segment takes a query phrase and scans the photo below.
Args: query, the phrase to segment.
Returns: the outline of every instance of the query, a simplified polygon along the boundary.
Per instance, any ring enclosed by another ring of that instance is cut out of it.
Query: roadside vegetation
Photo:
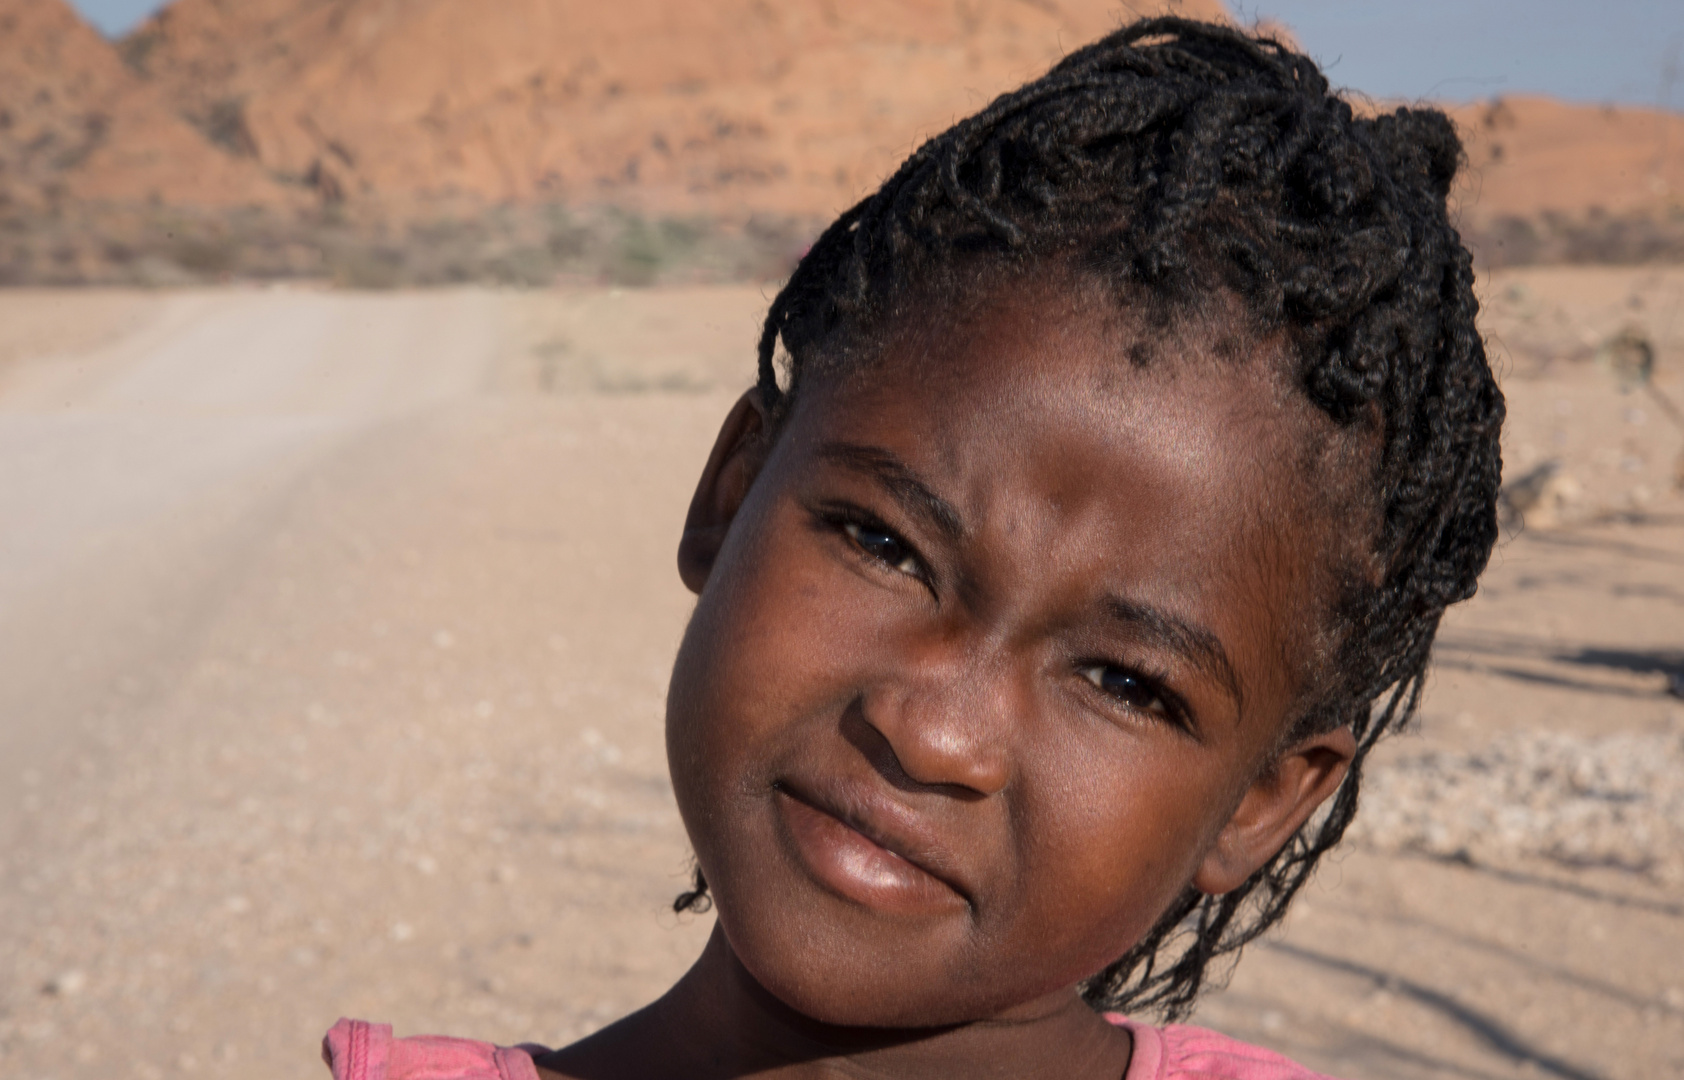
[[[371,289],[480,283],[532,287],[564,282],[640,285],[774,280],[786,276],[816,230],[816,223],[788,218],[757,218],[732,223],[700,217],[651,217],[613,209],[577,212],[554,206],[471,207],[400,217],[333,206],[305,211],[248,208],[197,210],[160,206],[5,207],[0,203],[0,285],[117,285],[167,287],[234,281],[320,281],[346,287]]]

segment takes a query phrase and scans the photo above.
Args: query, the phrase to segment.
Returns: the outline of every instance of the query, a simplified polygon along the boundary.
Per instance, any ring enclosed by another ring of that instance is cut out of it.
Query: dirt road
[[[747,379],[761,292],[746,288],[649,292],[349,294],[275,289],[153,294],[0,292],[0,1074],[9,1077],[316,1076],[315,1041],[341,1013],[502,1041],[564,1042],[649,999],[682,970],[706,936],[708,919],[668,915],[687,857],[665,775],[659,720],[668,664],[689,605],[671,565],[685,500],[718,420]],[[1664,478],[1678,438],[1589,363],[1530,344],[1588,339],[1642,294],[1649,317],[1684,296],[1684,275],[1566,282],[1545,276],[1494,283],[1525,288],[1494,325],[1513,339],[1511,460],[1560,456],[1579,481],[1557,524],[1508,540],[1482,597],[1448,626],[1423,734],[1399,741],[1376,774],[1375,827],[1321,880],[1285,935],[1254,951],[1200,1018],[1350,1077],[1648,1077],[1684,1074],[1683,803],[1633,770],[1684,763],[1684,704],[1664,694],[1665,673],[1684,637],[1684,505]],[[1456,776],[1544,775],[1561,758],[1591,762],[1637,794],[1604,799],[1573,788],[1516,818],[1503,786],[1448,788]],[[1677,397],[1684,350],[1663,339],[1663,379]],[[1595,804],[1568,822],[1549,809],[1576,799]]]

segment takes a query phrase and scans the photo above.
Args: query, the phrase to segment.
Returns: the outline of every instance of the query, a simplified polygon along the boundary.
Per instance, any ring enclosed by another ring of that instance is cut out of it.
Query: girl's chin
[[[988,1018],[985,1013],[957,1007],[951,1000],[931,1000],[921,1009],[920,1002],[903,1000],[886,1001],[881,984],[859,987],[814,987],[792,980],[788,983],[763,988],[785,1007],[810,1023],[832,1028],[869,1030],[885,1033],[947,1028]]]
[[[792,928],[794,940],[770,940],[777,932],[763,936],[747,926],[733,933],[730,920],[721,904],[720,925],[739,966],[775,1008],[787,1009],[799,1020],[835,1028],[924,1031],[984,1020],[1004,1019],[1025,1008],[1023,1001],[996,995],[1002,980],[981,974],[956,976],[967,967],[957,956],[943,957],[886,943],[882,950],[860,950],[859,938],[838,927],[831,936],[811,924]]]

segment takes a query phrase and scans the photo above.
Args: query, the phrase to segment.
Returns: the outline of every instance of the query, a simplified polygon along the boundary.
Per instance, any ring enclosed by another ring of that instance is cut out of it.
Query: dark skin
[[[1087,288],[1017,285],[996,291],[963,317],[934,318],[892,335],[868,373],[808,384],[774,440],[756,394],[745,395],[727,419],[695,495],[679,555],[682,578],[700,599],[676,663],[668,704],[669,763],[680,809],[720,918],[702,958],[663,999],[593,1036],[538,1060],[546,1075],[590,1080],[649,1077],[1047,1077],[1116,1080],[1128,1067],[1130,1038],[1082,1003],[1077,985],[1129,949],[1188,884],[1212,894],[1235,888],[1272,855],[1340,783],[1354,748],[1347,728],[1281,746],[1315,653],[1332,528],[1311,513],[1290,473],[1314,413],[1264,359],[1240,360],[1215,328],[1146,332]],[[1132,362],[1130,345],[1151,341],[1157,360]]]

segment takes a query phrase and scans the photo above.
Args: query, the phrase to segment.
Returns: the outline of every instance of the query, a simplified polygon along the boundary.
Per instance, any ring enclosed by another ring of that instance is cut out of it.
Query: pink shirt
[[[538,1046],[498,1047],[485,1042],[434,1036],[393,1039],[391,1027],[342,1018],[324,1038],[323,1055],[336,1080],[539,1080],[531,1055],[545,1052]],[[1106,1019],[1132,1033],[1134,1049],[1124,1080],[1330,1080],[1275,1053],[1202,1028],[1177,1024],[1159,1028],[1136,1023],[1112,1013]]]

